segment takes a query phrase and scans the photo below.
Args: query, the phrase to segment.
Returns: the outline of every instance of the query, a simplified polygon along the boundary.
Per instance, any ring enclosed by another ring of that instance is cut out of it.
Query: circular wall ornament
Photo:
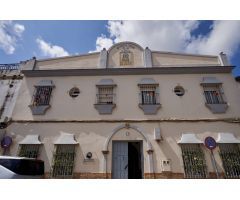
[[[185,91],[183,87],[181,86],[176,86],[174,89],[174,93],[178,96],[183,96],[185,93]]]
[[[75,87],[74,87],[69,91],[69,95],[73,98],[77,97],[78,95],[79,97],[80,92],[79,88]]]

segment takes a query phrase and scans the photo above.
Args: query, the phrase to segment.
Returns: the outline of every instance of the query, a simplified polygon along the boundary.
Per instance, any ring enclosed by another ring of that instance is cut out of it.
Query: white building
[[[20,71],[20,64],[0,64],[0,142],[4,136],[6,132],[5,131],[8,124],[11,120],[11,118],[14,106],[15,105],[21,83],[23,76]]]
[[[24,76],[17,101],[13,112],[11,122],[7,129],[7,135],[13,136],[13,143],[8,154],[35,157],[45,161],[46,178],[176,178],[209,178],[216,177],[217,170],[220,177],[233,178],[240,178],[240,166],[239,153],[240,133],[239,129],[240,117],[240,90],[237,83],[231,75],[232,66],[228,63],[226,55],[222,53],[218,56],[185,54],[155,51],[140,46],[132,42],[121,42],[99,52],[67,57],[39,60],[33,59],[26,62],[22,67],[22,72]],[[217,169],[212,165],[210,151],[203,145],[204,139],[209,135],[217,140],[217,148],[212,151],[217,164]]]

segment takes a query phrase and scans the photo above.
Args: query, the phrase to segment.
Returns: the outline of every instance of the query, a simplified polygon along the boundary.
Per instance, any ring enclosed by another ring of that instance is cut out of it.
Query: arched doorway
[[[106,174],[111,174],[111,178],[118,178],[116,179],[125,178],[133,178],[135,179],[144,177],[144,173],[153,173],[152,145],[144,133],[136,126],[128,124],[124,124],[115,128],[111,134],[110,134],[105,143],[103,151],[104,157],[103,167]]]

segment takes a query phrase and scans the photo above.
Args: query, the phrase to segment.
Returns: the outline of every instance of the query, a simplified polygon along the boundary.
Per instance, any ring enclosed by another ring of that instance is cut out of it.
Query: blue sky
[[[29,59],[35,55],[38,59],[45,58],[79,54],[102,50],[103,47],[109,48],[113,44],[117,42],[127,40],[139,43],[144,47],[148,46],[151,49],[155,50],[179,52],[216,55],[222,51],[227,54],[232,64],[240,67],[240,21],[106,21],[54,21],[45,21],[37,20],[33,21],[0,21],[0,64],[13,63]]]

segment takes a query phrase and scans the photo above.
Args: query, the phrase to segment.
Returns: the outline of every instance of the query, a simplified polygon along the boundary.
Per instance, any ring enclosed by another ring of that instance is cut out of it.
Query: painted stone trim
[[[44,115],[49,108],[52,107],[50,105],[46,105],[38,106],[29,105],[29,106],[31,110],[33,115]]]
[[[113,109],[116,107],[116,104],[94,104],[94,106],[98,111],[99,114],[112,114]]]
[[[227,108],[228,110],[228,105],[227,103],[217,104],[209,104],[205,103],[206,107],[210,109],[212,112],[213,113],[218,113],[218,114],[222,113],[226,113]]]
[[[147,46],[144,51],[144,67],[149,68],[153,67],[152,62],[152,52],[151,51]]]
[[[64,76],[101,76],[124,75],[149,75],[156,74],[206,74],[211,73],[209,74],[216,73],[231,73],[233,66],[215,66],[193,67],[186,67],[182,66],[184,67],[167,67],[137,68],[121,68],[93,69],[69,69],[47,70],[22,70],[22,72],[25,76],[30,77],[43,77]]]
[[[138,119],[140,120],[132,119],[125,119],[127,120],[122,119],[118,119],[106,120],[108,119],[100,120],[75,120],[56,120],[52,119],[46,120],[16,120],[12,119],[10,120],[8,125],[10,125],[12,123],[120,123],[118,122],[127,123],[136,123],[155,122],[170,122],[168,123],[175,122],[173,123],[177,122],[181,123],[182,122],[217,122],[236,123],[240,123],[240,117],[237,117],[233,118],[201,118],[197,119],[177,118],[170,118],[150,119]]]
[[[141,108],[144,112],[145,115],[152,115],[157,114],[157,112],[161,106],[161,104],[148,105],[140,104],[139,104],[139,108]]]
[[[98,68],[107,68],[107,55],[108,53],[104,47],[103,49],[100,53],[99,61]]]

